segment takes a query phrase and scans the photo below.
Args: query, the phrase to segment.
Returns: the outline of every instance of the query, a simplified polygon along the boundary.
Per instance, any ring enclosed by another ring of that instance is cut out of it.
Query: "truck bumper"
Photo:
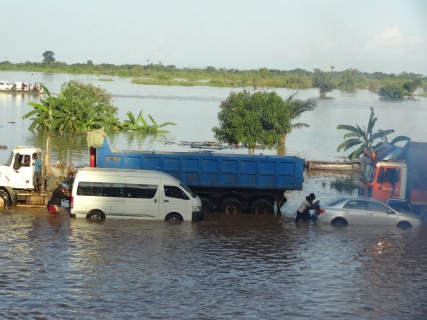
[[[192,215],[192,221],[199,221],[203,220],[203,212],[201,211],[197,211],[199,212],[193,212]]]

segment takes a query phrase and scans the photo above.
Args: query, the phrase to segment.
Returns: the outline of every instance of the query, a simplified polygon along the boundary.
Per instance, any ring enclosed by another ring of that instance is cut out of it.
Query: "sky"
[[[174,65],[178,68],[204,68],[209,67],[245,70],[264,68],[284,70],[303,69],[311,71],[316,68],[329,72],[333,65],[335,72],[352,68],[364,72],[377,72],[392,73],[411,72],[427,76],[427,0],[219,0],[76,0],[68,1],[48,0],[24,1],[0,0],[0,20],[2,31],[0,37],[0,62],[6,60],[13,63],[32,62],[42,62],[45,50],[54,52],[56,60],[68,63],[85,63],[90,59],[93,63],[134,64],[161,63],[165,65]]]

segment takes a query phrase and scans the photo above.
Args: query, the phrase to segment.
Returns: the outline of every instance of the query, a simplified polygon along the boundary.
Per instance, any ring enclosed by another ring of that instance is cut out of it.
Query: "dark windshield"
[[[362,169],[361,178],[363,182],[367,183],[372,182],[375,176],[375,173],[376,167],[370,165],[362,162]]]
[[[185,184],[181,183],[180,186],[185,190],[194,198],[195,198],[198,196],[188,188]]]

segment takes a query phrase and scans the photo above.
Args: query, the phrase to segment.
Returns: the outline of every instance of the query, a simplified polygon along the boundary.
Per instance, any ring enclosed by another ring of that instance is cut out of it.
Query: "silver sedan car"
[[[395,226],[405,228],[417,227],[421,225],[421,222],[419,217],[413,213],[398,211],[374,199],[368,197],[350,196],[345,196],[333,200],[321,206],[317,220],[322,223],[326,223],[334,225],[340,225],[345,226],[354,224],[355,225],[380,226]]]

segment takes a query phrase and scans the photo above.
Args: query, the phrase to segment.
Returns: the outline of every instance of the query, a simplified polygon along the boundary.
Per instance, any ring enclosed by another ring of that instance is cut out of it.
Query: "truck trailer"
[[[408,141],[403,148],[387,143],[382,144],[371,153],[365,150],[362,159],[361,174],[358,184],[358,194],[361,196],[367,196],[375,198],[383,202],[418,214],[423,222],[427,222],[427,143]]]
[[[286,202],[285,191],[290,190],[303,190],[303,177],[305,160],[301,158],[290,156],[227,154],[211,152],[167,152],[114,150],[106,137],[99,148],[90,147],[90,166],[97,167],[154,170],[165,172],[180,180],[201,198],[203,212],[208,213],[218,211],[226,213],[241,213],[246,212],[256,214],[274,214],[276,205],[278,214],[280,214],[280,207]]]

